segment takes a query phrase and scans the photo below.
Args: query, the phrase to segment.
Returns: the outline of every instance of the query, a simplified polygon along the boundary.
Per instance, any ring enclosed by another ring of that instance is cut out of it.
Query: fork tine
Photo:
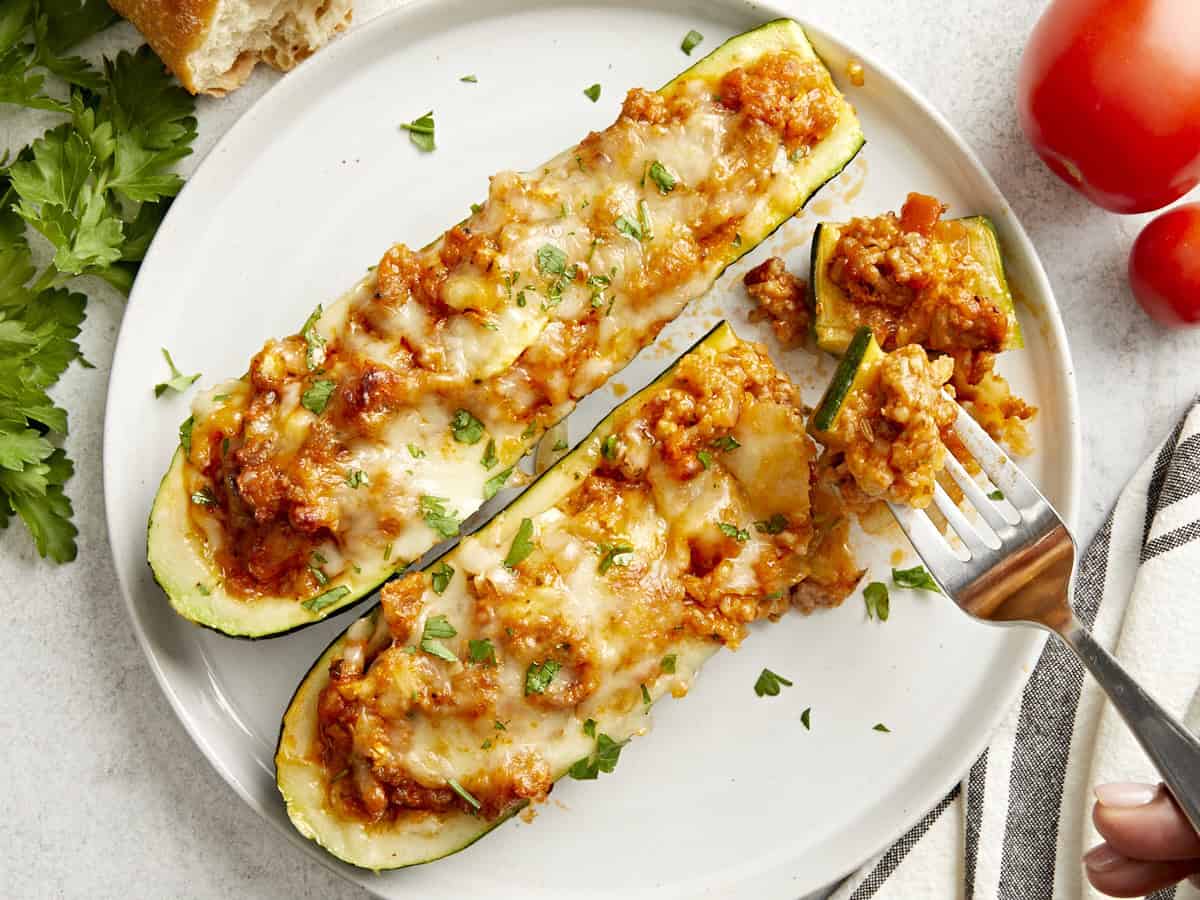
[[[962,560],[957,556],[933,523],[923,511],[889,502],[887,505],[931,574],[951,597],[958,585],[953,578],[965,571]]]
[[[986,432],[960,405],[955,425],[960,438],[984,471],[1004,494],[1006,498],[1024,518],[1028,511],[1047,503],[1045,498]]]
[[[1005,533],[1012,530],[1008,527],[1015,524],[1020,520],[1016,511],[999,506],[985,494],[981,486],[949,452],[946,459],[946,468],[960,488],[988,525],[1003,541]],[[1011,513],[1010,519],[1005,513]]]
[[[967,548],[973,558],[979,558],[1000,547],[1000,541],[996,540],[995,545],[990,544],[985,538],[970,522],[942,487],[937,484],[934,494],[934,502]]]

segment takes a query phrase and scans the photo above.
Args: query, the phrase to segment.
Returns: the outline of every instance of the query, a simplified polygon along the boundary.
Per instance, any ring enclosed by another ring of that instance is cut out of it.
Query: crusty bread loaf
[[[108,0],[113,8],[135,25],[158,54],[190,92],[221,95],[241,85],[259,60],[286,72],[317,49],[350,22],[352,0]]]

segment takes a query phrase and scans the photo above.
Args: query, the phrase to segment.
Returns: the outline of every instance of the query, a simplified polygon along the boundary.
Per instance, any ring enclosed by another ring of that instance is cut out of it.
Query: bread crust
[[[187,90],[194,94],[199,92],[188,62],[189,55],[202,44],[217,8],[219,0],[109,0],[110,6],[135,26],[158,55],[179,79]]]

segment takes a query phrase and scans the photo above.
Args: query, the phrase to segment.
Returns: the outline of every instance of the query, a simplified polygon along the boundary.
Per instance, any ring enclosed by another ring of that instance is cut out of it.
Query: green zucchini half
[[[350,560],[357,568],[348,567],[323,587],[325,599],[334,591],[341,595],[313,610],[295,596],[262,596],[249,601],[226,592],[210,551],[190,520],[185,476],[186,458],[181,449],[176,452],[157,493],[148,523],[148,563],[178,615],[233,637],[268,637],[286,633],[323,619],[367,596],[414,558],[419,558],[437,542],[431,531],[422,546],[411,540],[388,561],[379,558]],[[739,228],[740,241],[713,250],[717,264],[702,285],[697,278],[678,288],[682,303],[707,290],[728,265],[758,245],[801,208],[814,193],[837,174],[855,157],[865,140],[851,104],[844,100],[836,128],[804,157],[784,163],[781,171],[764,187],[764,197],[742,221]],[[818,59],[801,27],[793,20],[779,19],[730,39],[661,89],[665,94],[692,77],[716,78],[767,53],[787,50],[807,59]],[[473,460],[455,469],[452,477],[460,488],[477,480],[475,508],[460,503],[457,511],[464,519],[482,504],[482,486],[490,474]],[[501,466],[509,466],[536,444],[539,434],[522,435],[519,451],[500,460]],[[625,362],[643,348],[641,343],[629,339]],[[369,289],[370,277],[353,290]]]
[[[815,436],[821,436],[832,430],[839,414],[848,397],[855,391],[863,388],[874,365],[885,356],[870,328],[863,326],[854,333],[827,388],[809,420],[809,431]]]
[[[856,332],[858,321],[850,309],[851,304],[844,292],[828,278],[828,264],[840,238],[842,224],[838,223],[820,223],[814,232],[811,249],[811,267],[808,296],[818,345],[828,352],[839,355],[846,351]],[[1023,340],[1006,274],[998,237],[991,221],[986,216],[975,216],[956,220],[966,229],[971,255],[981,264],[982,272],[974,287],[977,295],[991,299],[1007,316],[1009,327],[1003,350],[1023,348]]]
[[[317,738],[317,701],[330,679],[330,662],[343,656],[348,637],[354,632],[359,640],[367,639],[368,654],[389,644],[392,638],[379,619],[383,609],[379,604],[334,641],[316,661],[297,688],[283,717],[275,758],[277,784],[293,824],[303,834],[346,863],[375,870],[394,869],[429,862],[466,848],[520,809],[492,822],[457,810],[444,813],[426,813],[412,821],[375,825],[341,819],[331,812],[326,800],[331,780],[319,757],[314,759],[312,749]],[[564,500],[602,461],[607,441],[618,422],[635,413],[657,393],[659,383],[668,378],[679,364],[678,360],[654,381],[611,412],[590,434],[536,480],[513,503],[476,532],[471,539],[508,545],[524,519],[533,518]],[[572,764],[592,753],[593,739],[577,728],[553,738],[547,751],[554,781],[566,775]],[[675,656],[673,673],[688,680],[721,646],[719,642],[686,633],[667,648]],[[599,714],[593,731],[622,742],[645,729],[645,711],[640,704],[633,711]],[[735,334],[723,321],[679,359],[705,347],[722,354],[739,342]],[[469,568],[457,558],[470,551],[460,545],[427,566],[426,574],[446,564],[461,573]],[[669,689],[661,678],[644,695],[647,707]],[[445,601],[466,575],[458,574],[447,590],[437,598]],[[780,448],[779,444],[767,436],[768,446]]]

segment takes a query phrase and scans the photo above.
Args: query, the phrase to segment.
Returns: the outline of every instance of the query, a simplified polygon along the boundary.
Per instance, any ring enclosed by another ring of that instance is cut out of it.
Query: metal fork
[[[1200,741],[1148,695],[1077,619],[1069,602],[1077,548],[1070,531],[1050,503],[961,406],[955,426],[962,441],[1004,498],[994,500],[952,456],[946,467],[986,527],[973,524],[940,485],[936,488],[934,502],[963,546],[953,548],[924,511],[888,503],[890,508],[941,589],[968,615],[994,625],[1035,625],[1054,633],[1070,647],[1097,680],[1161,774],[1166,785],[1194,828],[1200,831]]]

